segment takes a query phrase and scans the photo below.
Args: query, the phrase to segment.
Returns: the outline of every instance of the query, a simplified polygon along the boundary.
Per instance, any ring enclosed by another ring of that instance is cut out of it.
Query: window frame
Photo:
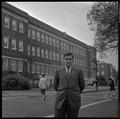
[[[32,56],[35,56],[35,48],[36,47],[32,46]]]
[[[12,21],[12,30],[17,31],[17,21],[18,20],[14,19]]]
[[[4,39],[3,39],[3,46],[4,48],[9,48],[9,37],[8,36],[4,36]],[[6,37],[7,39],[5,39]],[[6,42],[6,43],[5,43]],[[5,45],[6,44],[6,45]]]
[[[5,16],[4,19],[4,26],[5,28],[9,28],[10,26],[10,17],[9,16]]]
[[[32,29],[32,39],[35,40],[36,38],[36,33],[35,29]]]
[[[37,47],[37,56],[40,57],[40,49],[41,48]]]
[[[20,33],[24,33],[24,24],[21,22],[19,22],[19,31]]]
[[[11,48],[12,50],[16,50],[16,39],[14,38],[12,38],[11,44]],[[15,42],[14,43],[14,41],[15,41]],[[13,48],[13,46],[14,46],[14,47]]]
[[[19,40],[19,51],[22,52],[23,52],[23,40]]]

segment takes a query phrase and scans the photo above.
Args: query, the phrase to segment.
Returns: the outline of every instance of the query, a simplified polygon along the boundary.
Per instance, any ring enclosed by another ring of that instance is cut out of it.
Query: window
[[[59,48],[59,42],[60,41],[56,40],[57,48]]]
[[[77,53],[79,56],[79,49],[77,47]]]
[[[79,66],[80,64],[80,58],[79,60]]]
[[[35,73],[35,65],[36,64],[32,63],[32,73]]]
[[[75,47],[73,45],[73,54],[75,54]]]
[[[53,46],[55,47],[56,46],[55,39],[54,37],[53,39]]]
[[[59,61],[59,54],[57,52],[57,61]]]
[[[67,47],[67,51],[69,51],[69,45],[67,43],[66,49]]]
[[[28,32],[28,38],[32,37],[31,36],[30,32],[31,34],[30,30],[31,31],[29,27]]]
[[[86,50],[84,53],[84,56],[86,56]]]
[[[46,50],[46,58],[48,58],[48,50]]]
[[[78,66],[78,58],[76,58],[76,63]]]
[[[61,48],[63,52],[63,42],[61,40]]]
[[[55,53],[54,51],[53,54],[53,60],[56,60]]]
[[[40,32],[38,30],[37,35],[37,41],[40,41]]]
[[[35,31],[36,30],[32,29],[32,39],[35,39]]]
[[[40,57],[40,48],[37,48],[37,56]]]
[[[70,46],[71,52],[73,52],[73,49],[72,45]]]
[[[39,75],[40,71],[40,65],[38,64],[36,64],[36,71]]]
[[[84,65],[86,68],[86,61],[84,59]]]
[[[11,67],[10,67],[12,71],[16,71],[16,60],[14,59],[9,60],[12,61],[10,63]]]
[[[102,71],[101,74],[104,75],[104,71]]]
[[[16,50],[16,38],[15,40],[13,37],[12,42],[11,48],[14,50]]]
[[[41,55],[43,59],[44,57],[44,49],[41,49]]]
[[[63,54],[61,54],[61,62],[63,62]]]
[[[49,69],[49,73],[52,74],[52,66],[50,65]]]
[[[3,46],[5,48],[9,48],[9,37],[5,36],[4,35]]]
[[[49,38],[50,44],[52,47],[52,37]]]
[[[30,45],[28,45],[28,55],[30,55]]]
[[[52,59],[52,51],[50,51],[49,54],[49,58]]]
[[[82,52],[83,56],[84,56],[84,49]]]
[[[64,43],[64,50],[66,50],[66,43]]]
[[[75,46],[75,53],[77,56],[77,48]]]
[[[17,31],[17,20],[13,19],[12,22],[12,29],[16,31]]]
[[[41,37],[43,43],[44,41],[44,34],[41,34]]]
[[[23,41],[19,40],[19,51],[23,52]]]
[[[46,40],[46,44],[50,43],[48,42],[48,38],[47,34],[45,38]]]
[[[74,58],[74,64],[76,64],[76,58]]]
[[[8,58],[3,58],[2,70],[4,70],[2,71],[8,70]]]
[[[22,33],[23,33],[23,23],[20,22],[19,25],[19,32]]]
[[[76,58],[76,63],[78,66],[78,58]],[[83,64],[84,66],[84,61]]]
[[[30,73],[30,64],[31,63],[27,62],[28,69],[28,73]]]
[[[8,16],[5,16],[5,22],[4,20],[5,24],[4,22],[4,27],[9,28],[9,22],[10,20]]]
[[[23,72],[23,61],[22,60],[18,60],[18,72]]]
[[[35,56],[35,47],[32,47],[32,55]]]

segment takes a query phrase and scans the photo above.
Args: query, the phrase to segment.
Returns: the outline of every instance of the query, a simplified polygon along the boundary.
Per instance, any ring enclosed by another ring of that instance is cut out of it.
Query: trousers
[[[55,113],[54,117],[58,117],[65,118],[63,117],[69,118],[70,116],[70,118],[74,117],[78,117],[79,109],[80,108],[73,108],[71,107],[68,99],[66,99],[63,103],[60,109],[55,109]]]

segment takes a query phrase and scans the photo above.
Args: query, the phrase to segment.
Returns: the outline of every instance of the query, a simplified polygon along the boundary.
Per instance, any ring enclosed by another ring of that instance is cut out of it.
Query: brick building
[[[96,60],[96,52],[94,48],[72,37],[64,32],[58,30],[44,23],[39,20],[34,18],[27,13],[7,3],[3,2],[2,3],[2,70],[5,71],[10,69],[11,70],[18,72],[23,72],[32,73],[40,75],[44,73],[50,76],[54,75],[56,69],[62,67],[63,65],[63,54],[68,51],[72,52],[74,56],[74,65],[81,68],[83,70],[86,82],[89,83],[90,80],[96,76],[96,64],[93,62],[91,62],[93,59]]]
[[[97,75],[99,76],[103,76],[104,77],[106,82],[108,82],[109,79],[112,75],[117,81],[118,76],[117,72],[113,66],[112,64],[103,62],[99,62],[97,65]]]

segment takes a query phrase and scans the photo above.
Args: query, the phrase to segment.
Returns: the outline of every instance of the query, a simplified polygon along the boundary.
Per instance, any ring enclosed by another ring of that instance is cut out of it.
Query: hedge
[[[7,76],[2,78],[2,90],[29,90],[30,88],[30,83],[28,79],[28,78],[25,77],[21,75],[11,74],[7,75]]]

